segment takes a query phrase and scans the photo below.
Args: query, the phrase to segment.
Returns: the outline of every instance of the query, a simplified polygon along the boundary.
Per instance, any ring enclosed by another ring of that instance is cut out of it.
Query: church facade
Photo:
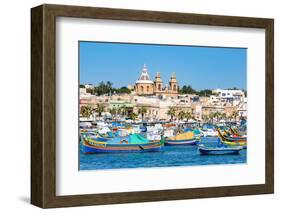
[[[179,86],[176,77],[175,73],[172,73],[168,84],[164,85],[163,86],[163,82],[161,78],[160,72],[157,72],[156,76],[154,81],[151,80],[146,65],[144,65],[140,76],[138,80],[136,81],[135,86],[135,91],[137,95],[157,96],[168,97],[177,97],[179,89]]]

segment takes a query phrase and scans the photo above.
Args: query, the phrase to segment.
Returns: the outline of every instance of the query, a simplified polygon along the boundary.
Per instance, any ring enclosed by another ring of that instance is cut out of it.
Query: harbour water
[[[162,167],[189,166],[207,165],[226,164],[242,164],[247,162],[247,150],[243,149],[238,155],[203,155],[199,154],[197,150],[197,146],[182,145],[178,146],[164,146],[160,152],[132,153],[110,153],[88,154],[84,154],[80,148],[80,160],[79,162],[80,170],[92,170],[109,169],[132,168],[139,168]],[[214,137],[202,137],[201,140],[202,144],[210,145],[216,146],[218,138]]]

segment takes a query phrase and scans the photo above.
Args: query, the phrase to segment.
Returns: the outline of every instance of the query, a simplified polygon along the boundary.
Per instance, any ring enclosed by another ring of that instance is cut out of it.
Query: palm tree
[[[91,115],[93,110],[92,106],[88,105],[84,106],[82,106],[80,110],[80,112],[83,118],[84,117],[89,118]]]
[[[187,121],[191,119],[192,117],[193,119],[192,113],[190,112],[186,112],[185,115],[185,119],[186,117]]]
[[[103,111],[104,113],[105,107],[103,104],[97,104],[96,112],[97,112],[99,116],[100,118]]]
[[[217,121],[221,118],[221,113],[217,111],[213,114],[214,118],[216,118],[216,122]]]
[[[117,113],[119,116],[122,112],[122,111],[121,107],[118,107],[117,109]]]
[[[182,120],[186,117],[186,113],[184,111],[180,111],[178,114],[178,118],[181,120]]]
[[[115,107],[111,109],[110,108],[110,112],[113,117],[115,117],[117,113],[117,109]]]
[[[176,111],[174,107],[170,107],[170,108],[167,113],[167,114],[171,116],[171,119],[170,120],[172,121],[174,117],[175,115],[176,117]]]
[[[132,114],[131,112],[130,119],[134,120],[139,116],[137,114],[133,112]]]
[[[239,117],[239,115],[238,111],[234,111],[231,116],[231,118],[235,120],[236,122],[238,115]]]
[[[124,116],[128,114],[128,109],[129,111],[128,107],[127,107],[124,105],[123,104],[120,108],[120,110],[122,114],[122,116]]]
[[[144,114],[148,113],[147,112],[147,108],[143,106],[139,109],[139,113],[140,113],[142,117],[142,121],[143,120]]]
[[[212,124],[213,124],[213,120],[215,116],[215,114],[214,113],[210,113],[209,115],[209,119],[210,119]]]

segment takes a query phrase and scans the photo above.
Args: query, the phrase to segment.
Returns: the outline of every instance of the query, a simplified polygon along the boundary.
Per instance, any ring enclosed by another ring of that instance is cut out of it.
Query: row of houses
[[[186,112],[190,112],[196,120],[201,121],[205,119],[213,113],[219,112],[227,117],[231,117],[235,111],[237,113],[237,117],[247,117],[247,99],[245,96],[243,91],[239,90],[213,90],[214,95],[207,97],[201,97],[191,94],[183,95],[179,95],[176,97],[163,99],[155,96],[141,96],[133,93],[129,94],[106,96],[99,96],[88,94],[85,88],[80,88],[80,106],[91,105],[94,110],[99,104],[104,106],[105,111],[109,112],[113,109],[127,108],[127,113],[138,113],[141,108],[146,108],[145,118],[149,120],[166,120],[170,119],[168,112],[170,108],[174,108],[177,113],[181,111]]]

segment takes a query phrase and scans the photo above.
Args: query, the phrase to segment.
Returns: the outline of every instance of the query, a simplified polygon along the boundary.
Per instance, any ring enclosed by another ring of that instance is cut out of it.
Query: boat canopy
[[[199,135],[197,134],[201,134],[201,133],[199,129],[195,129],[193,130],[194,134]]]
[[[148,140],[144,137],[138,134],[133,134],[129,136],[129,143],[132,144],[149,143],[148,142],[150,141]]]
[[[148,140],[144,137],[138,134],[133,134],[123,137],[116,137],[112,139],[107,141],[108,144],[118,144],[123,141],[124,141],[124,143],[128,142],[128,144],[144,144],[149,143],[149,140]]]

